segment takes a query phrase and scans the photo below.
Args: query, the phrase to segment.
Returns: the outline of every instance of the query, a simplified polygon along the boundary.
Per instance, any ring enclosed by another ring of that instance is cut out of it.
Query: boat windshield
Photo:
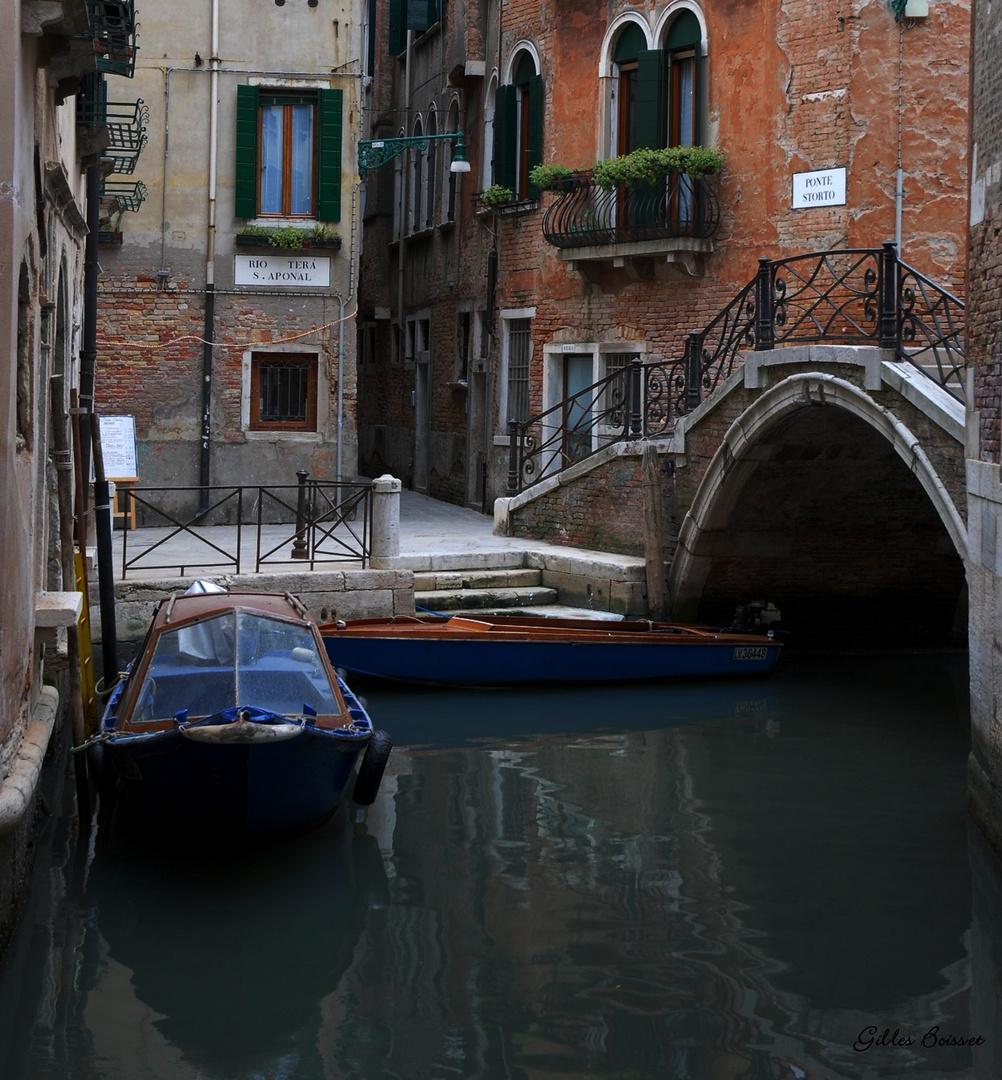
[[[189,719],[209,715],[230,707],[248,705],[287,715],[303,715],[307,705],[321,715],[336,715],[340,711],[312,634],[307,627],[251,611],[235,610],[189,625],[161,632],[131,716],[133,722],[168,719],[187,709]]]

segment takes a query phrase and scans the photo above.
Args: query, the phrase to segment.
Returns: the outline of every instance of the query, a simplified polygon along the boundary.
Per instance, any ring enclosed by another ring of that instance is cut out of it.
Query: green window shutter
[[[341,193],[343,118],[343,91],[339,89],[324,89],[319,92],[319,118],[317,175],[318,179],[317,219],[324,221],[341,221]]]
[[[236,154],[234,181],[235,189],[235,218],[254,218],[257,213],[258,183],[258,87],[249,85],[237,85]]]
[[[543,93],[543,80],[541,75],[533,75],[528,82],[529,105],[528,166],[530,173],[534,166],[542,163]],[[528,198],[539,198],[540,193],[538,188],[529,184]]]
[[[637,93],[637,110],[636,131],[638,147],[660,148],[666,146],[667,134],[667,95],[665,53],[660,50],[644,50],[638,54]]]
[[[370,76],[375,73],[376,34],[377,30],[377,5],[376,0],[368,0],[367,15],[368,32],[367,37],[367,49],[365,73]]]
[[[494,182],[515,191],[516,183],[517,109],[516,86],[508,84],[498,87],[495,100],[494,163]]]
[[[406,27],[416,33],[422,33],[439,21],[439,0],[405,0],[407,13]]]
[[[404,49],[406,45],[407,17],[407,0],[390,0],[389,41],[389,51],[391,55],[399,55]]]

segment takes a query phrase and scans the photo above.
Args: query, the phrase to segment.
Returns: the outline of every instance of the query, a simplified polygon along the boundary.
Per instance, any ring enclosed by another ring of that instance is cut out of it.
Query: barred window
[[[508,321],[508,420],[523,423],[529,419],[529,387],[531,344],[531,318],[517,318]]]
[[[250,430],[315,431],[317,426],[317,359],[315,355],[301,354],[284,354],[278,357],[273,354],[254,354],[251,363],[251,407]]]
[[[604,404],[605,424],[620,428],[625,422],[625,410],[628,406],[629,370],[633,360],[637,358],[637,354],[629,351],[603,354],[606,376],[618,376],[610,381],[606,388],[606,399]]]

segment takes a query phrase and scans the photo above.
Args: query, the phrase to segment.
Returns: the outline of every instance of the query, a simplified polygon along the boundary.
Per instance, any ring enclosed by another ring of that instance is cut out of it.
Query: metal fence
[[[964,354],[965,306],[961,300],[897,258],[896,246],[890,241],[878,249],[843,249],[773,260],[761,259],[758,273],[707,326],[688,335],[682,357],[645,364],[635,361],[627,371],[617,370],[525,422],[510,421],[508,490],[511,495],[617,442],[668,434],[679,417],[691,412],[741,365],[743,352],[768,350],[787,345],[818,343],[867,345],[895,351],[898,360],[911,364],[957,400],[964,401],[966,361]]]
[[[119,490],[119,511],[129,527],[141,517],[143,528],[138,533],[127,527],[122,532],[121,578],[127,578],[130,572],[172,571],[183,577],[191,569],[238,573],[282,567],[311,570],[334,563],[351,562],[367,567],[371,556],[372,484],[313,480],[301,469],[297,484],[284,486],[132,487]],[[189,514],[172,508],[197,501],[198,509]]]

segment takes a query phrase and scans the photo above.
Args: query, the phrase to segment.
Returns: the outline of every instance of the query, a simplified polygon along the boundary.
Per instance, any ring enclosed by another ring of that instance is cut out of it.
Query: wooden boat
[[[201,835],[251,840],[299,830],[317,824],[333,814],[350,786],[353,800],[366,805],[375,799],[392,744],[384,733],[375,731],[365,708],[329,664],[316,624],[302,604],[290,594],[212,591],[199,590],[161,600],[138,657],[111,696],[99,730],[90,741],[89,752],[105,789],[112,787],[144,821],[172,828],[197,828]]]
[[[334,667],[361,676],[445,685],[493,686],[516,684],[569,683],[767,675],[772,670],[782,645],[770,635],[720,631],[672,623],[492,615],[479,618],[420,615],[321,624],[320,631]]]

